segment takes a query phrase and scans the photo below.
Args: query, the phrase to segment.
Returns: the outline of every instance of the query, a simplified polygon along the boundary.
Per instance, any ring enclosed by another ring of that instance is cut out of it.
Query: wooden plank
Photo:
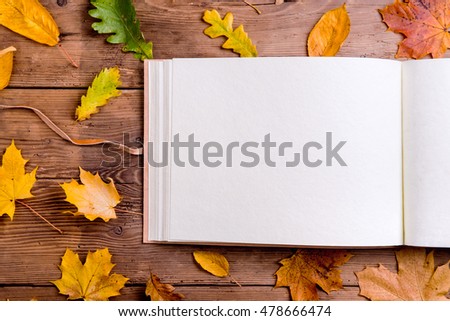
[[[319,2],[312,0],[293,2],[286,2],[280,5],[264,5],[263,14],[259,15],[246,4],[232,5],[220,2],[206,2],[188,1],[184,4],[175,5],[169,1],[148,1],[136,1],[137,14],[141,21],[141,28],[147,39],[154,41],[154,56],[159,59],[178,57],[237,57],[233,52],[219,48],[225,39],[210,39],[202,33],[208,25],[202,21],[203,10],[215,8],[223,15],[230,10],[235,15],[235,25],[242,24],[256,45],[261,56],[306,56],[306,36],[322,14],[328,10],[341,5],[342,1],[327,1]],[[143,65],[130,54],[123,53],[120,45],[107,44],[105,40],[107,36],[98,34],[90,27],[95,20],[86,13],[91,7],[87,1],[71,1],[61,8],[54,1],[42,1],[52,13],[61,30],[61,43],[79,65],[78,69],[71,67],[59,50],[35,43],[4,28],[0,28],[0,37],[4,46],[14,45],[18,50],[15,55],[15,64],[10,87],[87,87],[101,67],[119,66],[122,72],[123,86],[127,88],[141,88],[143,84]],[[352,23],[350,35],[338,55],[389,58],[394,58],[400,35],[385,31],[386,27],[377,11],[392,1],[361,1],[351,0],[346,2]]]
[[[144,285],[151,270],[160,276],[163,282],[172,283],[190,300],[286,300],[290,297],[286,288],[273,290],[275,282],[274,273],[279,267],[278,261],[293,254],[295,249],[281,248],[191,246],[142,244],[142,215],[120,213],[119,218],[106,223],[99,220],[91,222],[83,218],[61,213],[75,208],[64,201],[64,193],[58,185],[78,176],[78,166],[93,171],[99,171],[103,178],[113,177],[124,200],[117,208],[137,212],[142,211],[142,158],[130,157],[109,167],[102,165],[105,160],[101,147],[77,147],[63,141],[47,128],[32,113],[25,111],[1,111],[0,116],[0,155],[13,139],[29,161],[28,169],[39,165],[38,182],[33,190],[36,198],[25,201],[64,231],[64,235],[59,235],[36,216],[19,205],[13,222],[6,216],[0,217],[0,299],[28,300],[34,297],[39,300],[65,300],[49,282],[60,277],[58,266],[66,248],[74,249],[84,261],[87,251],[108,247],[113,255],[114,271],[131,278],[119,300],[145,300]],[[124,133],[129,135],[129,143],[138,144],[142,141],[143,75],[143,64],[121,50],[121,46],[105,43],[106,35],[99,35],[90,27],[94,20],[86,13],[90,6],[88,1],[74,0],[60,7],[56,1],[40,0],[52,13],[60,27],[62,44],[80,66],[77,70],[70,66],[58,49],[37,44],[2,27],[0,31],[3,46],[15,45],[18,49],[10,89],[0,91],[0,104],[27,104],[39,108],[71,135],[77,138],[97,137],[122,140]],[[261,56],[306,56],[306,40],[309,31],[324,12],[341,5],[340,1],[286,1],[278,6],[267,0],[249,1],[260,6],[264,14],[258,15],[248,6],[238,1],[145,0],[136,2],[138,16],[147,39],[154,41],[155,58],[190,57],[237,57],[232,52],[219,48],[224,39],[210,39],[201,33],[208,25],[201,20],[204,10],[215,8],[223,15],[229,11],[234,13],[236,26],[242,23],[256,45]],[[401,36],[387,31],[377,10],[392,1],[351,0],[346,2],[352,23],[352,31],[338,55],[388,58],[393,58]],[[86,88],[100,68],[118,65],[121,69],[124,91],[121,97],[113,99],[99,114],[80,124],[73,120],[74,110]],[[329,295],[319,292],[322,300],[364,300],[358,294],[356,272],[379,263],[396,272],[394,249],[353,249],[354,257],[341,269],[345,289]],[[220,251],[229,259],[232,274],[244,287],[239,288],[226,279],[217,278],[200,269],[192,259],[192,252],[197,249]],[[436,252],[436,265],[442,264],[450,259],[450,249],[440,249]]]
[[[37,185],[36,198],[26,202],[65,232],[60,235],[23,207],[18,206],[14,220],[10,221],[8,217],[0,217],[0,284],[28,284],[45,285],[50,280],[59,278],[60,272],[57,267],[66,248],[77,251],[83,260],[88,251],[93,251],[100,248],[108,247],[113,255],[113,262],[117,264],[115,271],[129,277],[132,284],[140,284],[146,281],[150,270],[159,275],[164,282],[195,285],[202,284],[230,284],[230,280],[217,278],[201,270],[193,261],[192,252],[197,249],[213,250],[223,253],[230,261],[232,276],[244,285],[273,285],[275,281],[274,274],[279,267],[278,261],[290,255],[295,251],[285,248],[227,247],[164,245],[142,244],[142,216],[120,213],[119,218],[106,223],[99,220],[91,222],[83,218],[61,213],[74,208],[65,202],[62,190],[55,184],[44,182]],[[372,250],[353,250],[354,257],[342,268],[342,277],[345,285],[356,285],[357,281],[354,272],[363,270],[366,266],[377,266],[379,262],[393,271],[397,269],[393,249],[374,249]],[[124,196],[125,205],[120,205],[119,208],[138,211],[142,208],[140,202],[140,189],[133,185],[118,185],[118,189]],[[438,250],[436,254],[436,264],[442,264],[450,259],[450,250]]]
[[[250,301],[254,300],[261,301],[285,301],[290,300],[288,290],[284,288],[275,289],[269,286],[248,286],[240,288],[236,286],[181,286],[177,285],[176,291],[185,295],[185,301],[234,301],[243,300]],[[21,287],[7,287],[0,287],[0,300],[23,301],[31,300],[44,301],[57,301],[66,300],[67,296],[59,294],[56,287],[31,287],[27,286]],[[339,291],[332,292],[328,295],[319,289],[319,296],[320,300],[328,300],[332,301],[337,300],[343,301],[358,300],[365,300],[365,298],[358,295],[359,289],[355,287],[346,287]],[[133,286],[127,286],[121,290],[121,295],[116,297],[112,297],[110,301],[119,301],[123,300],[130,301],[147,301],[150,299],[145,294],[145,285]]]
[[[116,182],[142,184],[142,178],[143,156],[132,156],[110,145],[81,147],[73,145],[63,140],[45,125],[31,110],[2,110],[0,114],[1,123],[0,130],[0,155],[14,138],[18,148],[22,149],[24,157],[29,160],[28,169],[39,165],[38,178],[52,178],[65,179],[78,176],[78,167],[82,166],[85,170],[98,171],[104,176],[113,178]],[[86,90],[63,90],[59,89],[51,90],[7,89],[0,92],[0,104],[13,105],[28,105],[39,109],[70,136],[77,139],[98,138],[117,141],[130,146],[142,146],[143,128],[143,90],[123,90],[122,96],[110,100],[107,106],[103,107],[100,113],[95,115],[91,119],[81,122],[74,122],[74,112]]]

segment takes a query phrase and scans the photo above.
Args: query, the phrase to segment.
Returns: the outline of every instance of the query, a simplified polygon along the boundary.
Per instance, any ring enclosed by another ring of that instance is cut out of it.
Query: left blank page
[[[190,165],[187,147],[179,151],[178,164],[174,162],[173,149],[170,170],[170,208],[166,219],[167,241],[182,242],[323,246],[383,246],[403,244],[402,211],[401,107],[401,62],[373,59],[345,58],[289,58],[217,59],[174,59],[172,66],[172,89],[171,134],[185,143],[191,133],[199,144],[191,158],[200,163],[198,167]],[[209,142],[219,143],[223,151],[220,157],[216,147],[209,150],[218,154],[205,165],[202,147]],[[276,146],[267,150],[262,147],[267,134]],[[300,153],[300,162],[294,167],[296,152]],[[292,148],[281,148],[282,143],[292,144]],[[242,151],[244,144],[249,142],[247,153]],[[304,145],[310,146],[306,159]],[[340,149],[333,158],[332,148]],[[181,158],[185,163],[185,167],[179,166]],[[259,160],[256,166],[256,154]]]

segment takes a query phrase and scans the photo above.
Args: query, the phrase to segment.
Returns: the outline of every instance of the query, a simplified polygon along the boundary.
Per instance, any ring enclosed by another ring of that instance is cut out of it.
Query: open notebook
[[[145,140],[144,241],[216,244],[364,247],[402,245],[450,247],[450,60],[399,61],[361,58],[226,58],[154,60],[145,62]]]

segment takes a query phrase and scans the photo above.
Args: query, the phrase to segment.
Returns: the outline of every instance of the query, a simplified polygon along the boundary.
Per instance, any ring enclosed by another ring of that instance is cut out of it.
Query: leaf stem
[[[245,0],[243,0],[244,3],[254,9],[259,15],[263,13],[254,5]]]
[[[41,215],[35,210],[30,206],[24,202],[21,201],[16,199],[16,202],[27,208],[32,212],[42,219],[53,228],[59,232],[61,234],[63,234],[63,232],[62,230],[58,228]]]
[[[76,68],[79,68],[78,64],[77,64],[65,49],[61,44],[58,44],[58,49],[62,52],[65,57],[71,64],[73,66]]]
[[[229,274],[230,275],[228,275],[232,282],[233,282],[240,287],[242,287],[242,286],[233,276]]]

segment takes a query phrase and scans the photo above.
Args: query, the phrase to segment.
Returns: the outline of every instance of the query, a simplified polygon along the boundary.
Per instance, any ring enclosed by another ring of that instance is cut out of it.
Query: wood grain
[[[75,210],[64,200],[65,196],[59,184],[78,177],[78,167],[98,173],[104,178],[113,178],[123,198],[117,209],[142,212],[142,158],[123,155],[107,146],[77,147],[60,139],[30,111],[0,111],[0,154],[14,140],[28,160],[27,171],[38,165],[38,182],[33,189],[35,198],[25,201],[64,232],[60,235],[27,209],[18,205],[13,222],[6,216],[0,217],[0,300],[66,300],[48,281],[60,278],[58,266],[66,248],[74,250],[84,259],[88,251],[108,247],[113,255],[114,271],[131,278],[118,300],[145,300],[144,287],[150,271],[158,274],[163,282],[172,283],[190,300],[290,300],[287,288],[273,289],[278,261],[293,254],[296,249],[280,248],[189,246],[142,244],[142,215],[118,213],[118,219],[106,223],[100,220],[91,221],[62,212]],[[88,15],[89,1],[73,0],[62,6],[55,1],[40,1],[53,15],[61,30],[61,43],[79,65],[78,69],[72,67],[58,49],[37,44],[4,28],[0,28],[1,47],[13,45],[19,50],[15,53],[14,70],[9,88],[0,92],[0,104],[29,105],[38,108],[74,138],[106,138],[137,146],[143,142],[143,64],[121,50],[121,46],[106,43],[106,35],[98,35],[90,26],[95,20]],[[262,11],[261,16],[241,1],[144,0],[135,2],[142,29],[147,40],[154,41],[154,58],[192,57],[233,57],[234,53],[219,48],[224,39],[210,39],[201,33],[208,25],[201,20],[205,9],[216,9],[223,15],[229,11],[233,12],[236,25],[243,24],[262,56],[306,56],[306,35],[324,12],[341,5],[341,1],[317,1],[313,0],[291,1],[261,0],[250,1]],[[352,23],[350,35],[339,53],[339,56],[393,58],[401,36],[387,31],[377,11],[392,1],[348,0],[346,4]],[[109,103],[100,113],[81,123],[74,122],[74,111],[94,76],[101,68],[117,66],[121,69],[123,94]],[[359,296],[355,272],[380,263],[396,272],[395,249],[386,249],[349,249],[354,257],[342,267],[343,290],[334,292],[330,296],[320,291],[320,300],[365,300]],[[244,286],[239,288],[226,279],[217,278],[200,269],[193,261],[192,252],[198,249],[216,250],[225,255],[230,262],[232,275]],[[440,248],[436,253],[436,264],[442,264],[450,259],[450,250]]]

